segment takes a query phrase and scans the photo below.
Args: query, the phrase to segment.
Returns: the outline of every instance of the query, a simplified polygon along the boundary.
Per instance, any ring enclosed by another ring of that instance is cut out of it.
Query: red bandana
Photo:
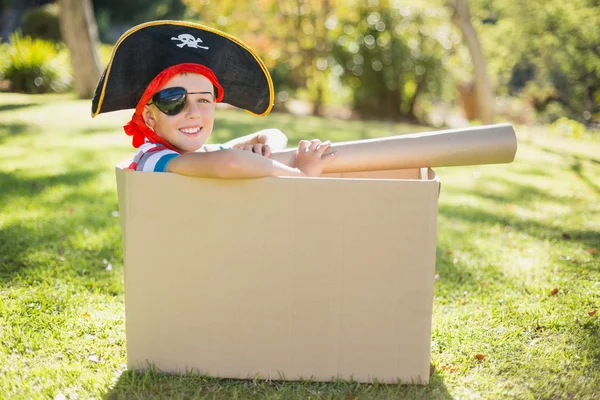
[[[135,148],[140,147],[147,139],[151,142],[161,144],[174,151],[179,151],[148,127],[142,117],[142,112],[145,105],[149,102],[153,95],[175,75],[186,72],[199,74],[208,78],[215,87],[217,91],[216,103],[222,101],[224,95],[224,91],[213,72],[208,68],[200,64],[188,63],[183,63],[172,66],[164,70],[153,79],[146,89],[137,105],[131,120],[123,127],[127,135],[134,137],[132,143]]]

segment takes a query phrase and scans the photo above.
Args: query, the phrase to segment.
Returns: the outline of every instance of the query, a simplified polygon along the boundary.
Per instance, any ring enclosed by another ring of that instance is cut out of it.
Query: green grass
[[[119,112],[90,119],[90,101],[77,101],[66,95],[27,96],[1,93],[0,108],[0,399],[75,398],[139,399],[170,398],[298,398],[382,399],[403,398],[521,398],[541,399],[572,398],[592,399],[600,396],[600,314],[588,315],[600,305],[600,139],[590,136],[578,141],[563,139],[542,128],[518,128],[520,144],[516,160],[513,164],[437,169],[443,183],[439,203],[437,262],[431,359],[434,370],[429,386],[375,384],[222,380],[199,376],[168,376],[154,370],[143,373],[126,371],[122,250],[113,166],[133,153],[129,139],[120,128],[131,112]],[[213,141],[218,142],[266,127],[280,127],[289,137],[292,144],[307,136],[338,141],[425,130],[427,128],[396,124],[299,118],[278,113],[261,119],[239,111],[220,110]]]

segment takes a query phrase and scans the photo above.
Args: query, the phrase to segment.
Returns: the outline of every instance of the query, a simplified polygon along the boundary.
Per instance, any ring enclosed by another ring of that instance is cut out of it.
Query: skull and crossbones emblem
[[[193,48],[198,48],[208,50],[209,48],[210,47],[203,46],[199,46],[198,43],[202,43],[203,42],[200,38],[196,39],[193,35],[189,34],[181,34],[177,37],[172,37],[171,40],[177,40],[181,41],[181,43],[176,45],[181,48],[185,46],[187,46]]]

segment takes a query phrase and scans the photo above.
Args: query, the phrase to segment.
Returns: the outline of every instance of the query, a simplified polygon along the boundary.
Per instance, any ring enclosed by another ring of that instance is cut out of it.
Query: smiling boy
[[[156,21],[137,26],[126,32],[116,44],[108,66],[99,83],[92,104],[92,114],[136,107],[131,120],[123,129],[133,138],[133,146],[139,148],[127,168],[139,171],[172,172],[187,176],[226,178],[254,178],[272,176],[318,176],[336,154],[330,151],[330,143],[317,140],[301,141],[298,147],[294,165],[286,165],[268,158],[272,149],[285,148],[286,137],[278,130],[266,130],[231,141],[222,146],[204,145],[213,130],[216,102],[225,101],[258,115],[266,115],[271,110],[273,99],[273,86],[265,66],[249,47],[227,34],[200,25],[174,21]]]

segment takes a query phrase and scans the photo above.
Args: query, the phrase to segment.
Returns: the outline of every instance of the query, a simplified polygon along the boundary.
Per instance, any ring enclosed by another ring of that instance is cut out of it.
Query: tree
[[[413,7],[400,7],[395,0],[262,0],[255,2],[240,2],[236,0],[182,0],[202,23],[222,29],[248,43],[264,60],[272,75],[276,89],[281,95],[294,90],[313,103],[313,114],[321,115],[323,104],[341,94],[331,92],[332,83],[350,89],[343,95],[351,98],[353,109],[364,117],[371,118],[420,120],[426,115],[418,110],[423,98],[439,89],[439,81],[444,72],[441,66],[441,58],[444,48],[440,43],[441,35],[434,35],[432,27],[425,27],[424,19],[433,20]]]
[[[496,80],[499,93],[520,97],[530,103],[542,118],[550,122],[564,116],[590,124],[600,120],[600,3],[595,0],[533,0],[522,2],[511,0],[471,0],[472,11],[489,62],[491,75]]]
[[[115,43],[123,32],[135,25],[154,20],[178,20],[184,18],[186,9],[180,0],[92,0],[100,41],[107,43]]]
[[[473,67],[474,90],[476,102],[476,109],[477,117],[484,123],[488,124],[493,122],[494,114],[494,98],[487,71],[485,58],[477,33],[472,24],[468,0],[450,0],[449,4],[453,8],[454,12],[452,19],[455,24],[461,31],[465,42],[471,56]]]
[[[74,85],[79,98],[91,98],[93,95],[101,74],[101,66],[97,49],[98,43],[98,33],[91,2],[91,0],[59,0],[60,12],[59,17],[61,33],[71,55],[71,60],[74,76]]]
[[[330,28],[326,28],[326,23],[341,0],[263,0],[255,2],[241,2],[237,0],[221,0],[215,3],[208,0],[182,0],[192,15],[197,16],[201,23],[219,28],[245,41],[260,55],[270,70],[276,89],[280,93],[301,89],[305,89],[313,104],[313,114],[321,115],[326,81],[326,58],[332,49]]]
[[[446,51],[440,41],[447,40],[446,35],[439,33],[440,21],[436,21],[434,17],[426,17],[425,12],[415,7],[407,6],[399,7],[389,0],[381,0],[357,3],[349,17],[339,21],[333,53],[341,81],[352,89],[352,107],[361,117],[391,120],[421,121],[426,119],[426,112],[422,106],[424,97],[440,91],[442,77],[447,76],[442,64],[443,55]]]

